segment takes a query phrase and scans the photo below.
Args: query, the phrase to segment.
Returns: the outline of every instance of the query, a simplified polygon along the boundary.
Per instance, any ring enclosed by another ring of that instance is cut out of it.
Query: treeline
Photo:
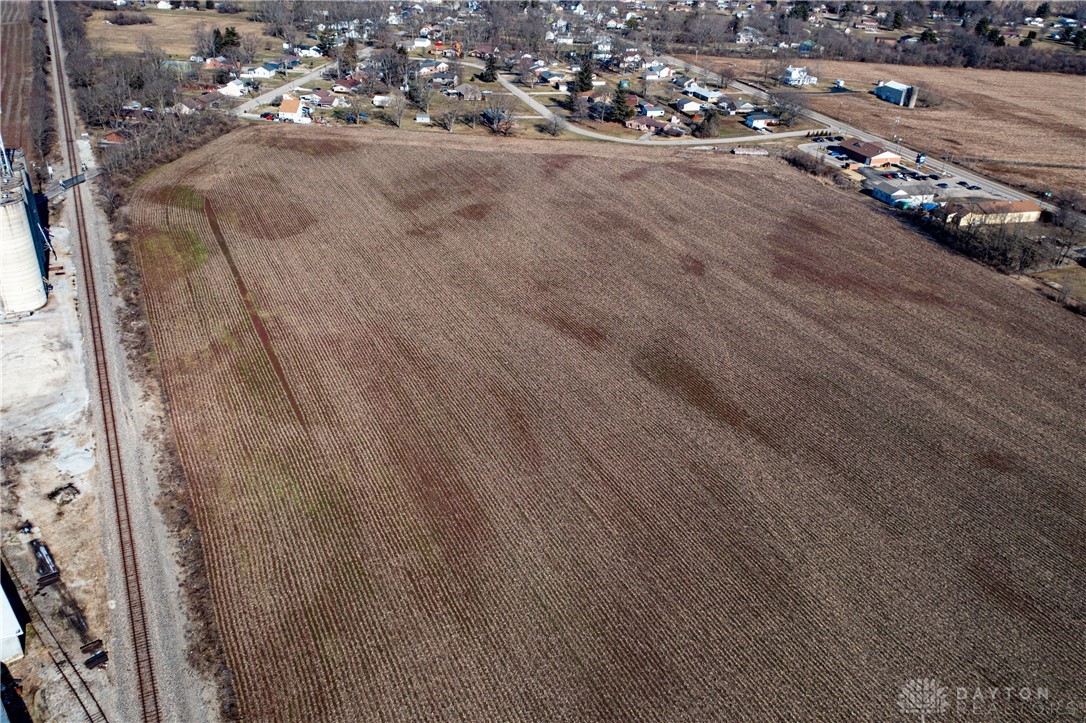
[[[32,147],[30,151],[32,158],[37,162],[35,173],[39,186],[48,178],[47,161],[57,140],[54,106],[49,78],[51,61],[51,52],[49,47],[43,6],[41,2],[35,2],[30,9],[30,21],[32,26],[31,49],[32,79],[29,99],[28,128]]]
[[[815,47],[807,57],[867,62],[1078,74],[1086,74],[1086,53],[1043,51],[1028,37],[1022,46],[1005,40],[999,31],[1004,23],[1023,16],[1021,5],[989,3],[903,3],[886,6],[894,12],[890,24],[897,28],[922,23],[928,25],[928,12],[939,9],[947,15],[945,20],[927,27],[918,42],[889,45],[877,43],[860,33],[846,33],[831,27],[812,28],[807,22],[806,5],[799,3],[789,12],[771,12],[768,6],[757,8],[746,18],[729,18],[713,13],[664,13],[648,19],[639,27],[626,30],[626,40],[650,44],[656,51],[677,52],[682,51],[746,56],[752,53],[772,53],[780,43],[794,44],[810,41]],[[748,27],[762,37],[763,44],[738,50],[733,45],[739,32]],[[847,10],[851,3],[831,4],[830,11],[841,10],[845,19],[862,15],[858,5],[852,12]],[[1086,9],[1084,5],[1078,7],[1077,15]]]
[[[828,59],[849,60],[865,62],[952,67],[1075,74],[1086,74],[1086,55],[1039,50],[1034,47],[994,44],[989,38],[956,26],[951,32],[939,36],[939,42],[885,45],[847,36],[833,29],[821,29],[815,36],[815,41],[820,47],[815,55]]]
[[[109,202],[108,210],[112,213],[123,204],[126,190],[136,178],[155,167],[173,160],[233,128],[236,120],[230,115],[213,112],[182,115],[168,111],[177,100],[178,77],[161,51],[149,43],[142,43],[139,55],[110,55],[99,57],[91,53],[86,39],[85,20],[91,9],[84,3],[58,3],[58,25],[68,52],[66,65],[78,111],[88,128],[117,131],[126,142],[99,150],[101,167],[108,172],[101,185]]]
[[[1023,273],[1034,269],[1058,266],[1065,262],[1070,251],[1072,234],[1067,234],[1067,242],[1051,235],[1037,236],[1027,233],[1033,224],[956,225],[946,222],[938,216],[917,211],[907,212],[904,217],[939,243],[968,257],[1007,273]]]

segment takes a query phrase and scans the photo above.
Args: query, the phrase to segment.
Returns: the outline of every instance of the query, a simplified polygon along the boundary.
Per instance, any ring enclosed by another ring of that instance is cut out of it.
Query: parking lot
[[[943,173],[939,161],[926,163],[918,170],[916,165],[904,162],[876,168],[870,167],[861,167],[856,170],[870,183],[888,183],[892,185],[909,186],[919,183],[931,184],[937,202],[942,203],[967,199],[978,200],[998,199],[1007,201],[1009,197],[997,191],[964,180],[951,173]],[[841,166],[849,161],[848,157],[839,151],[837,143],[845,138],[841,136],[833,136],[798,145],[799,150],[815,156],[826,162]]]

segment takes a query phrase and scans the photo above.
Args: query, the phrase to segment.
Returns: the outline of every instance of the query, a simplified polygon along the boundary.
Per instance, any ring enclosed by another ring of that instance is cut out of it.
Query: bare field
[[[247,720],[619,720],[890,719],[903,681],[929,675],[951,685],[1046,685],[1060,700],[1083,699],[1086,508],[1086,326],[1081,319],[981,267],[932,246],[852,195],[827,188],[774,160],[651,149],[451,137],[438,144],[416,133],[254,126],[228,135],[149,176],[131,208],[158,359],[206,550],[216,609]]]
[[[926,151],[933,160],[947,154],[959,158],[984,159],[971,161],[967,164],[1002,181],[1035,190],[1086,189],[1086,80],[1079,76],[1060,74],[876,64],[819,60],[809,67],[820,78],[819,90],[809,96],[814,109],[886,138],[900,134],[908,144]],[[880,78],[929,87],[945,99],[940,107],[903,109],[880,100],[869,93]],[[746,77],[761,79],[761,61],[745,59],[711,59],[700,57],[697,64],[731,64],[741,69]],[[829,93],[824,90],[838,78],[857,93]],[[1033,166],[1029,163],[1068,165],[1076,168]],[[1028,164],[1017,166],[1000,161]]]
[[[138,53],[141,38],[150,37],[155,46],[174,57],[186,59],[193,53],[193,30],[201,24],[206,24],[209,28],[233,26],[241,34],[256,34],[260,36],[260,53],[269,57],[277,57],[281,54],[282,40],[266,35],[263,24],[247,20],[248,13],[223,14],[212,11],[195,11],[144,9],[144,13],[153,19],[153,24],[123,25],[112,25],[105,22],[110,16],[109,11],[95,11],[86,23],[87,38],[110,53]]]
[[[29,116],[28,102],[33,74],[31,64],[32,29],[30,23],[30,2],[23,0],[11,0],[0,4],[0,77],[0,103],[3,140],[7,147],[29,149],[31,140],[27,127]]]

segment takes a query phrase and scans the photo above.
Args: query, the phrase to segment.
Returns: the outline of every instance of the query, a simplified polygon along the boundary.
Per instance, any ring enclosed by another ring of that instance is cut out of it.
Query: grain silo
[[[23,154],[19,151],[3,152],[0,206],[0,308],[4,314],[33,311],[46,304],[46,292],[44,278],[47,259],[45,234],[38,220],[35,197],[32,192]]]

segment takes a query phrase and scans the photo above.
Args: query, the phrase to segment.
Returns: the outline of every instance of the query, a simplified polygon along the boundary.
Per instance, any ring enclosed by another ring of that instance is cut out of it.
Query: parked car
[[[821,143],[825,142],[823,138],[819,137],[818,137],[814,139],[814,142],[817,143],[821,144]]]
[[[946,183],[938,183],[936,187],[941,188],[945,189],[949,187],[950,186]]]
[[[942,176],[932,173],[934,174],[930,174],[926,177],[930,180],[940,180]]]
[[[974,191],[978,191],[983,190],[981,186],[977,185],[970,185],[969,187],[968,185],[968,190]]]
[[[960,181],[956,183],[958,184],[957,185],[968,188],[970,184],[966,181]]]
[[[259,116],[263,119],[268,120],[272,120],[276,117],[270,112],[264,112]]]

